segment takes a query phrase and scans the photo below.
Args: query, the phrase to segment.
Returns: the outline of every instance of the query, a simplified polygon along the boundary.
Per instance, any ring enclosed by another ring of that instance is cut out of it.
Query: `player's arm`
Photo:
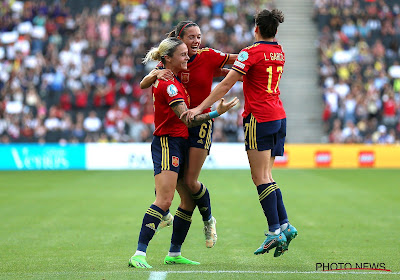
[[[150,87],[157,79],[165,80],[163,81],[173,80],[174,77],[172,71],[168,69],[153,69],[150,73],[143,78],[140,83],[140,88],[143,89]]]
[[[228,74],[230,70],[226,68],[217,68],[214,72],[213,77],[224,77],[228,75],[226,74]]]
[[[219,68],[215,70],[214,73],[213,77],[224,77],[228,75],[230,71],[234,71],[226,68]],[[239,80],[239,81],[243,82],[243,75]]]
[[[200,105],[195,108],[182,112],[182,115],[180,115],[181,120],[184,119],[193,121],[195,116],[200,114],[204,109],[208,108],[218,100],[222,98],[233,86],[236,82],[242,78],[242,74],[236,71],[230,71],[228,75],[218,84],[210,94]]]
[[[192,121],[188,122],[185,118],[181,118],[182,122],[184,122],[187,127],[194,127],[199,125],[213,118],[213,117],[210,116],[210,113],[206,113],[195,116]],[[223,114],[227,111],[235,106],[239,101],[239,99],[235,97],[234,99],[227,103],[225,103],[224,99],[221,99],[221,100],[217,108],[217,112],[219,116]],[[177,102],[176,102],[171,105],[171,108],[175,113],[179,118],[185,111],[188,111],[188,109],[185,102],[181,101]]]
[[[238,56],[238,54],[229,54],[229,58],[225,64],[234,64],[234,63],[236,60]]]

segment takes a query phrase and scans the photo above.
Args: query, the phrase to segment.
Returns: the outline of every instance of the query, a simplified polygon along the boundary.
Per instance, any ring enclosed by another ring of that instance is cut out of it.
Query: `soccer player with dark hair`
[[[281,46],[274,40],[279,24],[285,20],[281,11],[275,9],[271,11],[263,10],[255,16],[255,27],[254,31],[256,42],[252,45],[242,50],[229,73],[224,79],[199,106],[184,113],[180,118],[190,119],[200,113],[226,94],[239,79],[243,78],[243,86],[245,101],[243,116],[244,120],[245,144],[253,181],[257,188],[260,203],[268,222],[269,230],[264,241],[254,254],[262,254],[276,247],[274,256],[278,257],[286,251],[291,240],[297,236],[297,230],[289,222],[283,201],[281,191],[271,175],[275,157],[283,155],[286,132],[286,114],[280,99],[279,82],[281,78],[285,61],[285,56]]]
[[[155,127],[154,136],[151,147],[153,161],[156,192],[156,199],[147,210],[143,219],[136,252],[129,260],[129,266],[137,268],[153,268],[146,262],[146,253],[148,245],[167,210],[169,209],[176,189],[181,197],[181,202],[175,214],[170,250],[164,260],[164,264],[186,264],[195,265],[200,263],[184,258],[181,254],[181,247],[185,239],[191,224],[191,219],[195,206],[187,189],[182,187],[182,184],[177,184],[178,180],[181,180],[186,161],[188,141],[188,127],[197,126],[212,119],[224,113],[238,103],[237,97],[227,104],[222,100],[215,111],[202,114],[196,117],[190,124],[184,120],[180,121],[179,117],[187,108],[190,103],[190,98],[185,88],[177,76],[179,72],[187,69],[187,63],[189,59],[187,46],[181,40],[174,38],[167,38],[161,42],[157,48],[152,48],[147,54],[144,60],[145,63],[150,60],[162,61],[165,68],[171,70],[175,78],[169,81],[157,80],[152,87],[155,115]]]
[[[168,37],[180,39],[185,43],[188,48],[188,52],[190,59],[188,62],[188,69],[180,72],[178,76],[188,91],[191,100],[190,109],[198,106],[211,92],[213,77],[218,76],[224,76],[230,71],[222,67],[226,64],[233,64],[237,57],[237,54],[225,54],[219,51],[209,48],[200,49],[202,33],[199,27],[196,23],[189,21],[181,21],[177,25],[168,35]],[[216,225],[216,219],[212,216],[210,196],[208,190],[198,179],[203,165],[211,147],[213,128],[213,119],[199,126],[195,127],[189,129],[189,152],[188,167],[185,173],[185,184],[190,191],[195,202],[202,216],[204,224],[204,230],[206,247],[211,248],[214,246],[217,240]],[[146,88],[155,82],[157,78],[163,80],[168,80],[173,79],[173,74],[160,63],[157,67],[150,72],[141,82],[141,88]],[[162,218],[164,221],[160,224],[160,228],[172,223],[171,213]],[[210,108],[204,108],[203,113],[211,112]]]

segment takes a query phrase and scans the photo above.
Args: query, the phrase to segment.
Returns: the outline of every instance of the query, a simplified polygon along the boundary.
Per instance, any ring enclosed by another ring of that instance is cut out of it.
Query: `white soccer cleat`
[[[207,248],[213,248],[217,241],[216,224],[216,220],[214,217],[210,217],[212,218],[208,221],[206,221],[205,220],[204,225],[205,243]]]
[[[162,229],[166,227],[168,227],[172,225],[173,223],[174,218],[172,214],[170,213],[169,213],[165,216],[163,216],[162,220],[159,224],[157,228],[156,233],[157,233]]]

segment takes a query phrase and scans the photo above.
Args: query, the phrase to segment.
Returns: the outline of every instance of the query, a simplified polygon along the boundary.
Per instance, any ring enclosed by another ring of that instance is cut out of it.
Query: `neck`
[[[179,70],[172,68],[174,67],[169,66],[165,66],[165,69],[168,69],[172,71],[175,76],[178,76]]]
[[[255,37],[256,41],[261,41],[272,42],[274,41],[274,37],[270,38],[264,38],[259,34],[257,33]]]

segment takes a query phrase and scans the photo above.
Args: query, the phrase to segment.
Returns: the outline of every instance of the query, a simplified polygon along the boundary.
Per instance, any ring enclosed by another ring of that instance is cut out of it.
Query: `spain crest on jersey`
[[[181,75],[181,79],[182,83],[188,83],[189,81],[189,73],[187,72],[182,72]]]
[[[174,167],[178,167],[179,165],[179,158],[175,156],[172,156],[172,164]]]

